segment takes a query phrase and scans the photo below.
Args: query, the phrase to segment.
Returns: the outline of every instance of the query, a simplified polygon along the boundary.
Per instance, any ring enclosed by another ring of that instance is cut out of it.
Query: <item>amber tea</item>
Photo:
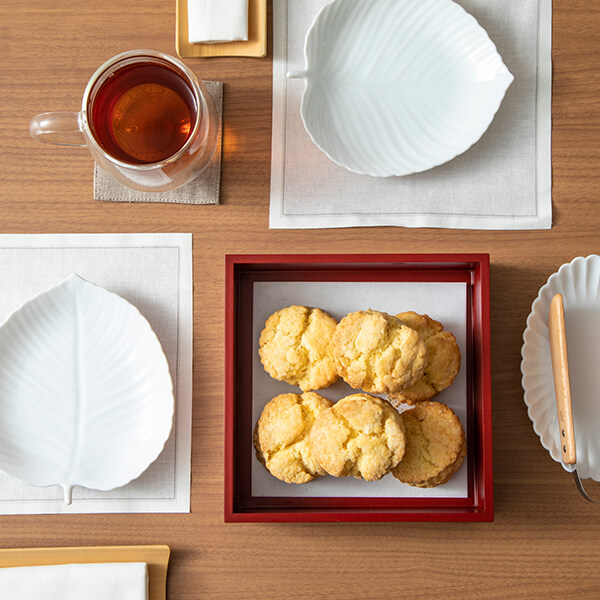
[[[85,87],[79,112],[69,111],[44,112],[34,116],[30,123],[30,132],[33,139],[54,144],[87,147],[98,165],[110,176],[131,189],[147,192],[161,192],[176,189],[195,180],[211,162],[217,147],[220,125],[216,105],[206,85],[183,63],[176,58],[154,50],[131,50],[116,55],[103,64],[95,71]]]
[[[151,62],[143,63],[139,62],[122,67],[108,77],[94,94],[88,107],[91,128],[95,139],[103,149],[115,159],[132,164],[146,164],[160,162],[175,154],[188,141],[196,120],[197,108],[193,91],[179,73],[167,66]]]

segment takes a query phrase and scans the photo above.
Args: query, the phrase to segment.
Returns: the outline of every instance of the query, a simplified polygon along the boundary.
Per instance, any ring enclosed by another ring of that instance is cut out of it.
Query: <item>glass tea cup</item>
[[[171,56],[152,50],[135,50],[122,53],[110,59],[95,72],[85,88],[80,112],[49,112],[36,115],[30,122],[30,132],[33,139],[60,145],[87,146],[97,163],[106,171],[128,187],[144,191],[163,191],[179,187],[195,179],[210,162],[217,144],[217,116],[215,104],[204,84],[182,62]]]

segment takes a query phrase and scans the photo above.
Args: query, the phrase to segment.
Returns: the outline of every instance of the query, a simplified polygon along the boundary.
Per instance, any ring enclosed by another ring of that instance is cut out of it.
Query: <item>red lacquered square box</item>
[[[383,255],[231,255],[226,257],[225,387],[225,522],[338,522],[433,521],[492,521],[493,513],[489,285],[489,254],[387,254]],[[335,496],[269,496],[253,494],[252,469],[255,459],[252,444],[253,426],[253,359],[258,349],[257,324],[253,323],[255,285],[264,282],[287,284],[291,282],[313,282],[378,283],[382,282],[433,283],[465,283],[466,349],[462,360],[466,375],[466,431],[468,439],[466,493],[463,497],[411,497]]]

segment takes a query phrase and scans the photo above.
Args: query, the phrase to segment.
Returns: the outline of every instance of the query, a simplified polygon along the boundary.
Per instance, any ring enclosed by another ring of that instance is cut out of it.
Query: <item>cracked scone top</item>
[[[254,444],[257,457],[272,475],[287,483],[303,484],[319,476],[325,475],[325,472],[313,455],[308,444],[308,435],[317,416],[333,405],[330,401],[316,393],[308,392],[300,395],[291,393],[278,395],[266,404],[254,430]]]
[[[421,378],[414,384],[396,393],[390,394],[390,400],[392,404],[401,403],[411,404],[430,399],[451,385],[460,369],[461,359],[460,351],[455,337],[452,333],[443,330],[444,326],[439,322],[426,315],[422,315],[412,311],[406,311],[395,316],[402,322],[419,333],[425,344],[428,355],[428,364]]]
[[[446,405],[433,401],[424,401],[415,405],[415,407],[402,413],[405,426],[406,442],[406,451],[402,461],[391,471],[399,481],[418,487],[433,487],[447,482],[460,467],[466,455],[466,443],[464,431],[460,421],[454,412]]]
[[[367,310],[350,313],[340,321],[333,336],[332,349],[337,372],[351,387],[373,393],[394,393],[417,382],[424,372],[428,360],[426,347],[419,334],[395,317],[378,311]]]
[[[309,436],[309,444],[313,455],[327,473],[337,477],[351,476],[369,481],[378,480],[389,472],[402,458],[405,448],[404,428],[401,415],[386,401],[366,394],[355,394],[341,399],[329,409],[320,413],[315,420]]]
[[[330,343],[337,324],[335,319],[321,309],[294,305],[275,312],[267,320],[259,340],[259,356],[266,371],[275,379],[299,386],[302,391],[309,391],[324,388],[335,382],[338,377],[330,350]]]

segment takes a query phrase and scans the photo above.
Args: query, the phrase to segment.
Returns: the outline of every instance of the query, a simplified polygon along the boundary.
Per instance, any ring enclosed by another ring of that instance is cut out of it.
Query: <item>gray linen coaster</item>
[[[161,192],[144,192],[131,189],[116,180],[96,164],[94,170],[94,199],[105,201],[126,202],[156,202],[194,204],[219,204],[220,190],[222,130],[223,82],[205,81],[206,86],[216,105],[218,118],[218,137],[216,150],[209,164],[197,179],[177,189]]]

